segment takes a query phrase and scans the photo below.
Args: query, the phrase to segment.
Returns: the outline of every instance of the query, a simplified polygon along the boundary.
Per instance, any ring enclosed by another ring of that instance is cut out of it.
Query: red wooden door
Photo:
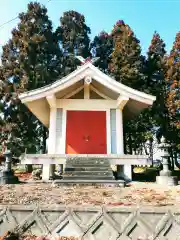
[[[106,154],[107,152],[106,133],[106,112],[104,111],[67,111],[67,115],[66,136],[66,153],[69,154]]]

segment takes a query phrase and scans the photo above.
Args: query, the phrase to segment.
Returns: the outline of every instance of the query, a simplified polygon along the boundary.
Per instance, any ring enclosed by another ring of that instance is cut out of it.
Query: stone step
[[[115,179],[111,176],[96,176],[98,175],[85,176],[81,175],[83,176],[65,176],[67,175],[63,176],[63,179],[66,180],[111,180]]]
[[[80,167],[99,167],[97,168],[106,167],[110,167],[110,164],[98,164],[85,162],[83,163],[66,163],[66,166],[69,167],[77,167],[75,166]]]
[[[90,176],[94,175],[99,176],[112,176],[112,173],[109,171],[104,171],[106,172],[102,171],[74,171],[70,172],[72,171],[67,171],[65,175],[72,176]]]
[[[74,159],[70,160],[72,159],[68,160],[68,158],[66,162],[68,164],[73,164],[71,163],[77,164],[88,163],[86,162],[93,164],[110,164],[110,162],[107,158],[106,160],[102,159],[76,159],[72,160]]]
[[[114,179],[112,171],[109,160],[108,159],[104,159],[90,158],[86,157],[88,158],[77,158],[67,159],[66,163],[65,170],[63,177],[63,179],[70,180],[112,180]]]
[[[125,183],[126,184],[124,180],[118,180],[110,179],[106,180],[88,179],[82,180],[84,179],[79,180],[81,179],[74,179],[70,180],[64,179],[60,179],[62,180],[54,180],[53,183],[55,186],[58,185],[65,184],[70,185],[79,184],[92,186],[93,185],[98,186],[113,187],[111,186],[121,187],[125,187]]]
[[[72,166],[67,166],[67,168],[66,166],[64,170],[65,172],[68,171],[66,172],[73,171],[95,171],[93,172],[100,171],[112,171],[111,167],[86,167],[82,166],[84,167],[80,166],[82,167]]]

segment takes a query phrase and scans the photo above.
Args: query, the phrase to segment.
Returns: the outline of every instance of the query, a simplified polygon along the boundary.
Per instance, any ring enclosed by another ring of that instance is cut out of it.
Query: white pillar
[[[117,150],[117,154],[119,154],[123,155],[124,153],[124,146],[123,129],[123,113],[121,109],[116,109],[116,136]],[[126,179],[127,180],[132,180],[132,172],[131,165],[118,165],[117,168],[117,172],[118,176],[120,176]]]
[[[65,109],[63,109],[62,122],[62,134],[60,151],[61,154],[66,154],[66,132],[67,118],[67,110]]]
[[[108,110],[110,109],[106,110],[106,137],[107,141],[106,139],[107,143],[107,154],[111,154],[111,125],[110,120],[111,122],[110,115],[110,110]]]
[[[57,109],[55,108],[50,108],[50,114],[49,131],[48,148],[48,154],[55,154],[56,149],[56,142],[55,144],[56,138],[56,123]],[[42,179],[45,180],[49,180],[49,177],[54,175],[54,171],[55,167],[54,165],[43,165],[43,170]]]
[[[124,154],[124,148],[123,133],[123,121],[122,110],[120,109],[116,109],[116,136],[117,150],[117,154]]]

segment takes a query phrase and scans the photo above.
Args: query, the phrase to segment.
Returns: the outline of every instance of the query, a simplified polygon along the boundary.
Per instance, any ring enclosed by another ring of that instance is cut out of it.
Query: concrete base
[[[83,185],[99,185],[104,186],[102,185],[109,186],[113,186],[124,187],[126,186],[126,182],[123,180],[65,180],[61,179],[63,180],[46,180],[48,181],[42,180],[28,180],[24,181],[25,183],[32,184],[49,183],[47,184],[52,183],[54,185],[74,185],[78,184]]]
[[[174,186],[178,185],[178,182],[177,177],[173,176],[157,176],[156,179],[156,183],[160,185],[170,186]]]
[[[14,176],[14,172],[11,170],[7,171],[9,170],[4,170],[0,172],[0,184],[15,184],[19,183],[18,177],[16,176]]]
[[[65,180],[61,179],[63,180],[54,180],[53,183],[56,184],[63,184],[67,185],[66,184],[70,185],[79,184],[84,185],[82,184],[89,185],[112,185],[116,186],[125,187],[125,181],[121,180],[115,181],[117,180]]]
[[[124,180],[130,182],[128,181],[132,181],[132,166],[130,165],[117,165],[117,177],[119,178],[123,178]]]
[[[53,179],[55,170],[55,165],[53,164],[49,165],[43,165],[42,179],[45,180]]]

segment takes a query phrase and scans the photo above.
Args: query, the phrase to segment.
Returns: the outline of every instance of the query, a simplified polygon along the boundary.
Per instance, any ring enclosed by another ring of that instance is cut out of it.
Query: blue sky
[[[117,20],[122,19],[133,29],[136,35],[140,40],[143,53],[146,53],[154,31],[158,31],[166,44],[168,52],[171,48],[176,34],[180,29],[180,17],[179,19],[180,0],[39,0],[39,2],[45,5],[48,9],[48,14],[53,23],[54,29],[59,23],[59,19],[63,12],[69,10],[75,10],[85,15],[87,25],[90,26],[92,33],[91,38],[103,30],[110,32]],[[0,10],[0,25],[9,20],[17,16],[19,12],[25,11],[29,0],[0,0],[1,5]],[[11,35],[11,29],[17,25],[18,19],[0,28],[0,48],[8,40]]]

